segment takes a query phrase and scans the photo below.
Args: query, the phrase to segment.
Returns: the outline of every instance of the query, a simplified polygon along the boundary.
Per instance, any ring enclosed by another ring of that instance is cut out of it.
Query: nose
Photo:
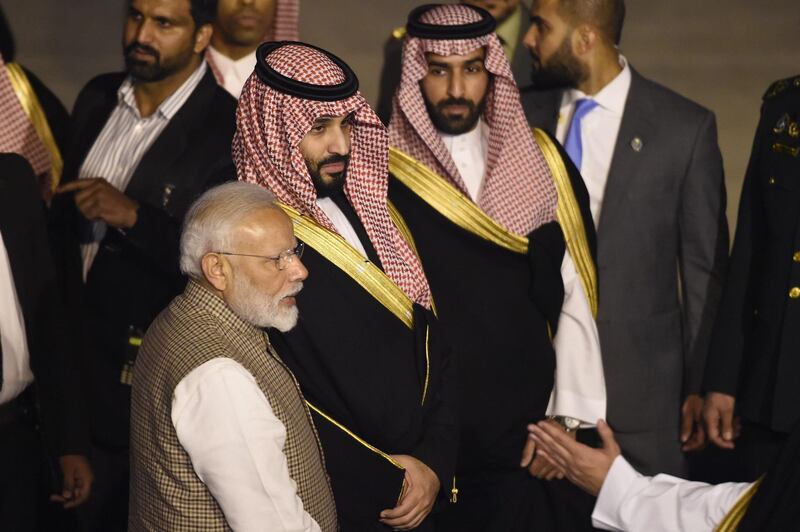
[[[299,257],[294,257],[294,260],[290,264],[289,272],[290,276],[290,280],[293,282],[301,282],[305,280],[308,276],[308,271],[302,261]]]
[[[331,133],[331,135],[328,147],[328,151],[332,154],[341,155],[347,155],[350,150],[350,140],[349,131],[342,128],[337,128],[333,127]]]
[[[450,77],[448,84],[448,95],[453,98],[459,98],[463,97],[464,93],[464,79],[460,71],[454,69]]]
[[[136,30],[136,41],[142,44],[150,44],[152,41],[152,36],[153,34],[151,24],[146,20],[142,20],[139,24]]]
[[[538,38],[538,29],[535,24],[532,24],[524,36],[522,40],[525,47],[532,51],[536,50]]]

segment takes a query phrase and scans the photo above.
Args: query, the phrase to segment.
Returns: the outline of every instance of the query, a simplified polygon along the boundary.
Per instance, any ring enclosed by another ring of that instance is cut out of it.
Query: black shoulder
[[[124,80],[126,75],[124,72],[117,72],[115,73],[107,73],[99,75],[91,79],[81,90],[78,95],[74,108],[78,107],[81,102],[88,100],[96,100],[99,96],[106,95],[117,90]]]
[[[214,125],[219,128],[228,129],[235,129],[235,120],[237,105],[237,100],[222,87],[218,85],[215,90],[211,99],[211,105],[208,110],[207,118],[207,122]]]
[[[33,178],[34,174],[29,162],[22,156],[16,153],[0,153],[0,167],[4,175],[20,175],[29,174]]]
[[[775,81],[768,88],[763,96],[763,100],[766,102],[776,98],[785,94],[789,94],[793,93],[796,94],[800,93],[800,75]]]
[[[10,189],[16,191],[8,196],[15,197],[17,201],[26,196],[34,199],[38,198],[37,181],[32,167],[26,158],[16,153],[0,153],[0,191],[8,185]],[[9,193],[7,188],[4,193]]]

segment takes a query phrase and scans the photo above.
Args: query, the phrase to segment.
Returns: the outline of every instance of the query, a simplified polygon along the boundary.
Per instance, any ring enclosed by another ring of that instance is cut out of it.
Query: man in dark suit
[[[761,476],[789,438],[792,428],[800,423],[800,300],[800,133],[800,76],[774,82],[765,94],[759,123],[742,191],[733,250],[719,314],[715,325],[711,351],[704,376],[706,399],[704,415],[708,426],[709,439],[721,448],[732,449],[736,444],[742,479],[752,481]],[[741,435],[736,442],[737,430],[734,425],[734,414],[741,417]]]
[[[597,227],[599,299],[598,323],[608,395],[608,419],[632,464],[645,474],[664,472],[679,476],[685,474],[684,451],[700,447],[705,436],[700,421],[702,403],[699,392],[728,249],[723,172],[713,113],[636,73],[617,49],[624,17],[623,0],[533,0],[532,26],[524,41],[534,55],[534,90],[523,91],[523,102],[530,124],[554,132],[580,170],[587,184],[593,217]]]
[[[59,188],[53,224],[61,230],[61,267],[79,269],[85,282],[80,295],[84,312],[85,367],[92,418],[93,458],[97,472],[96,497],[83,517],[88,530],[123,530],[127,527],[129,387],[138,344],[153,318],[186,284],[178,269],[178,242],[182,218],[189,205],[206,188],[235,176],[229,150],[234,128],[235,102],[216,82],[202,57],[210,38],[215,2],[210,0],[130,0],[124,28],[125,73],[103,75],[91,80],[79,95],[73,111],[71,141],[66,160],[64,177],[67,183]]]
[[[74,342],[71,337],[70,320],[63,312],[47,238],[43,207],[31,166],[20,154],[0,153],[0,355],[0,500],[0,526],[5,530],[23,531],[39,530],[48,473],[43,460],[46,454],[58,459],[64,490],[51,498],[69,508],[82,504],[90,496],[92,472],[86,457],[88,450],[88,432],[79,392],[77,368],[74,364]]]

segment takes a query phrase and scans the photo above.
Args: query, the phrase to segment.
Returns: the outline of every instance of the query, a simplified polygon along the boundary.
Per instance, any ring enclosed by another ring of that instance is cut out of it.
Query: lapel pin
[[[175,188],[175,185],[168,183],[163,186],[162,192],[162,196],[161,200],[162,208],[166,208],[169,203],[171,199],[172,194]]]
[[[786,129],[788,125],[789,121],[789,115],[785,113],[780,118],[773,129],[774,134],[779,134],[783,133]]]
[[[641,152],[641,151],[643,147],[643,142],[640,137],[637,136],[632,139],[630,145],[632,149],[636,152]]]

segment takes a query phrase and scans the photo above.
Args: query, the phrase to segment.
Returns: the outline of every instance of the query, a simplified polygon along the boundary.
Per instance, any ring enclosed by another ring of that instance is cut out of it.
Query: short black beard
[[[569,39],[565,37],[558,49],[545,66],[535,53],[531,51],[534,66],[531,76],[531,81],[536,89],[544,90],[553,89],[576,88],[589,77],[584,65],[579,62],[572,52]]]
[[[435,128],[440,132],[451,135],[459,135],[471,131],[476,125],[483,113],[485,108],[486,96],[491,89],[487,88],[487,92],[478,103],[462,98],[449,98],[434,104],[427,99],[423,93],[423,98],[429,116]],[[450,105],[465,105],[468,109],[467,114],[462,118],[448,118],[444,113],[444,108]]]
[[[349,163],[349,155],[333,155],[315,163],[306,160],[306,165],[317,193],[318,197],[327,197],[332,194],[343,190]],[[319,169],[326,164],[338,163],[336,162],[344,162],[344,171],[322,176]]]
[[[148,82],[154,82],[163,80],[183,68],[191,59],[193,52],[191,52],[185,57],[180,57],[171,63],[162,63],[162,58],[159,52],[151,47],[137,42],[134,42],[129,45],[124,47],[124,57],[127,72],[137,81]],[[151,64],[134,60],[130,56],[134,49],[137,49],[153,56],[156,60]]]

